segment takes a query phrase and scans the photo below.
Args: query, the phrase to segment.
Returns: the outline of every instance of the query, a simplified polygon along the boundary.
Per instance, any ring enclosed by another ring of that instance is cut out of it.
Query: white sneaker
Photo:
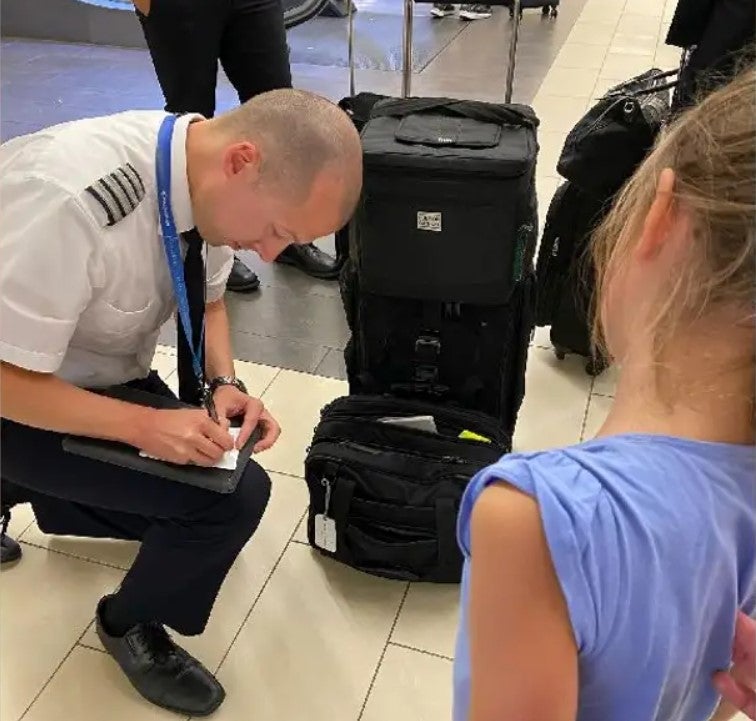
[[[455,14],[455,4],[434,3],[431,9],[431,16],[438,18],[443,18]]]
[[[460,7],[459,18],[466,20],[477,20],[490,18],[492,14],[491,8],[489,5],[479,4],[465,4]]]

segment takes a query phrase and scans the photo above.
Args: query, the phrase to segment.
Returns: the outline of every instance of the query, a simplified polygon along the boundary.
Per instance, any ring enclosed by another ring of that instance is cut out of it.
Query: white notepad
[[[232,471],[235,470],[238,462],[239,451],[234,447],[232,450],[225,452],[221,458],[213,467]],[[241,427],[231,427],[228,431],[234,441],[235,446]],[[155,457],[140,450],[140,457],[149,458],[155,460],[162,460]]]

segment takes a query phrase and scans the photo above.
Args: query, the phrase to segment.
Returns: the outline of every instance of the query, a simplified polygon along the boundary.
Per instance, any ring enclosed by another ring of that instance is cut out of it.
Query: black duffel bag
[[[600,198],[607,198],[615,194],[634,172],[652,148],[662,126],[668,117],[670,106],[670,90],[677,83],[668,81],[678,70],[663,72],[659,69],[653,69],[612,88],[592,106],[568,134],[557,167],[559,174],[584,191]]]
[[[345,396],[325,406],[305,462],[305,475],[309,490],[308,538],[311,545],[324,555],[359,570],[378,576],[404,580],[449,583],[460,582],[463,559],[456,540],[456,526],[459,504],[465,488],[475,474],[510,450],[510,438],[495,420],[481,413],[418,401],[381,396]],[[408,418],[432,416],[436,432],[403,425]]]

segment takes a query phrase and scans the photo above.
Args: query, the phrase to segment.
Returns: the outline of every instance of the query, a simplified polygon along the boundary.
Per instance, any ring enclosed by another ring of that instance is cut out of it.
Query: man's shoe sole
[[[243,293],[247,293],[255,291],[260,288],[260,283],[259,279],[257,279],[251,283],[241,284],[227,284],[227,290],[231,292]]]

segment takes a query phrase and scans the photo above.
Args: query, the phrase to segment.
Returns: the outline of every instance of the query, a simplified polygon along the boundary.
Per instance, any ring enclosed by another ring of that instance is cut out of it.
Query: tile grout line
[[[304,516],[305,511],[295,526],[287,542],[261,587],[259,592],[255,597],[249,610],[245,616],[231,641],[228,648],[223,655],[215,670],[215,675],[217,676],[245,626],[252,614],[256,606],[287,551],[291,545],[294,537]]]
[[[85,635],[91,624],[91,623],[86,625],[84,630],[79,636],[68,651],[39,691],[34,697],[30,704],[19,718],[18,721],[23,721],[29,712],[45,691],[65,663],[80,644],[81,640]]]
[[[260,394],[259,398],[261,399],[267,392],[278,378],[283,370],[281,367],[278,367],[276,372],[268,383],[264,388]],[[245,361],[240,361],[243,362]]]
[[[388,634],[387,640],[382,651],[366,694],[357,721],[362,721],[365,712],[376,681],[384,660],[387,651],[391,643],[391,639],[398,623],[401,613],[403,609],[411,587],[411,584],[408,582],[396,613],[390,630]]]
[[[124,568],[105,561],[85,557],[57,549],[55,549],[25,540],[19,539],[21,543],[30,547],[76,560],[79,560],[90,564],[108,568],[126,573],[128,572],[129,568]],[[53,536],[54,534],[49,534]]]
[[[589,391],[584,413],[581,427],[580,438],[580,442],[584,441],[585,432],[592,399],[593,395],[593,390],[595,383],[595,377],[592,377]]]
[[[108,652],[101,648],[94,647],[80,641],[78,641],[76,645],[79,647],[102,654],[107,656],[111,655]],[[82,636],[82,639],[86,635],[86,631]],[[87,632],[91,625],[91,624],[87,628]]]
[[[425,650],[409,645],[392,641],[390,641],[388,645],[412,651],[435,658],[453,662],[454,658],[441,654]]]

